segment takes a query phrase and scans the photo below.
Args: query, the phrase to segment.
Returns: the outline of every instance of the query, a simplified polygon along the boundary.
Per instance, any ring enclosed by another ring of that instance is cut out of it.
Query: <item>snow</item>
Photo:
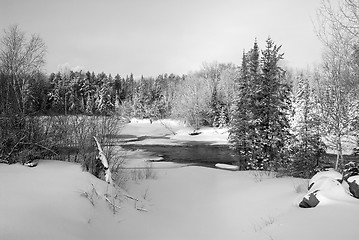
[[[30,168],[19,164],[11,165],[0,164],[0,239],[24,239],[28,240],[43,239],[147,239],[151,240],[172,239],[193,239],[197,240],[226,239],[250,239],[254,240],[271,239],[281,240],[324,239],[354,239],[356,235],[357,219],[359,212],[359,200],[342,194],[347,190],[331,177],[322,176],[315,181],[318,188],[327,189],[326,203],[311,209],[302,209],[297,206],[307,192],[297,191],[299,185],[307,185],[307,180],[285,177],[281,178],[267,177],[258,181],[258,175],[254,172],[233,171],[161,162],[152,162],[157,178],[134,182],[130,181],[126,187],[127,191],[115,189],[81,169],[80,165],[72,163],[55,161],[40,161],[37,167]],[[172,136],[166,139],[156,139],[161,143],[179,144],[183,141],[205,142],[211,144],[218,144],[227,133],[209,129],[196,136],[187,135],[192,130],[172,121],[174,128],[178,134],[177,139]],[[125,133],[137,136],[169,136],[170,132],[159,122],[133,122],[124,128]],[[131,164],[142,164],[150,157],[146,151],[130,151],[127,156],[132,158]],[[120,207],[114,215],[111,206],[105,199],[106,192],[110,202],[118,192],[121,199],[115,203]],[[83,194],[92,192],[94,188],[100,197],[94,197],[94,206]],[[140,199],[136,203],[124,194]],[[201,134],[206,134],[208,138],[202,139]],[[147,211],[140,211],[135,209],[143,208]]]
[[[232,170],[235,171],[239,170],[239,167],[237,166],[226,164],[217,163],[216,165],[215,163],[215,167],[222,169],[228,170]]]
[[[319,190],[316,195],[317,199],[321,202],[318,204],[321,205],[331,203],[334,201],[356,201],[352,196],[351,198],[349,191],[340,183],[335,179],[328,177],[323,177],[317,180],[310,190],[310,193]]]
[[[309,186],[310,186],[322,178],[329,178],[337,180],[342,180],[343,177],[341,173],[338,172],[333,169],[329,169],[328,171],[324,171],[316,173],[310,180],[309,182]]]
[[[144,120],[132,119],[130,123],[128,124],[122,129],[120,134],[126,136],[133,136],[128,138],[132,140],[143,137],[145,139],[136,142],[136,144],[149,145],[153,144],[156,145],[174,145],[197,144],[222,145],[228,144],[228,128],[215,128],[205,127],[200,129],[201,134],[195,135],[189,135],[194,129],[190,127],[186,127],[182,122],[178,121],[165,119],[160,121],[153,121],[151,125],[150,120],[144,119]],[[133,142],[129,142],[129,144],[133,144]]]

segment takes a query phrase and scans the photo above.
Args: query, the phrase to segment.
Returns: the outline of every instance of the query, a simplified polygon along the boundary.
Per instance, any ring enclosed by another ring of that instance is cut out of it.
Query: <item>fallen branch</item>
[[[47,147],[37,143],[30,143],[24,142],[20,142],[21,144],[28,145],[34,145],[42,148],[51,152],[56,155],[58,155],[58,153],[57,153],[51,149]]]
[[[104,167],[105,171],[105,179],[108,184],[112,184],[112,182],[111,171],[110,171],[108,162],[106,157],[99,142],[95,136],[93,136],[94,139],[96,143],[98,151],[98,157],[101,161]]]
[[[155,113],[152,113],[157,120],[161,122],[160,123],[174,135],[176,135],[176,132],[164,123],[158,115],[154,112]],[[142,103],[141,106],[145,111],[148,115],[150,115],[147,111],[147,109]],[[151,122],[152,124],[152,121],[150,118]]]
[[[51,149],[47,147],[37,143],[33,144],[35,145],[49,151],[56,155],[58,155],[58,153],[57,153]]]
[[[176,132],[169,127],[164,123],[163,123],[161,119],[157,117],[157,118],[163,126],[167,129],[174,135],[176,135]]]

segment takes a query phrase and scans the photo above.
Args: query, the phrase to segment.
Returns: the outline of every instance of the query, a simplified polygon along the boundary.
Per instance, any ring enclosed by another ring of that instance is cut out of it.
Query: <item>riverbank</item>
[[[122,144],[151,145],[179,145],[183,146],[190,145],[228,145],[228,128],[218,128],[204,127],[193,134],[195,129],[185,126],[182,122],[175,120],[169,120],[169,119],[154,121],[152,122],[147,119],[142,120],[132,119],[130,123],[125,124],[123,128],[121,129],[120,134],[117,138]]]

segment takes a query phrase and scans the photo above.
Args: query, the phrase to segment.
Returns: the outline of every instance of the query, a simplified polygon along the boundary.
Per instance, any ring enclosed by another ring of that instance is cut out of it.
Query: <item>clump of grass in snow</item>
[[[152,163],[146,163],[145,167],[143,168],[139,168],[131,170],[131,180],[137,182],[141,180],[148,179],[156,179],[157,177],[157,175],[153,168]]]
[[[276,173],[271,171],[264,171],[258,170],[254,170],[250,172],[251,174],[254,178],[255,182],[260,182],[264,180],[264,178],[272,177],[274,178],[276,177]]]
[[[81,193],[81,197],[82,196],[88,199],[93,206],[95,206],[95,196],[98,200],[99,196],[99,195],[96,190],[93,184],[92,185],[92,189],[89,191],[88,191]]]

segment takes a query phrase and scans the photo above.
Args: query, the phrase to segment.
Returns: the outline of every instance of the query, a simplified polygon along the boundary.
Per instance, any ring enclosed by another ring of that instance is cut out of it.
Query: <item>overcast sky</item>
[[[28,34],[37,32],[44,40],[48,49],[45,69],[47,73],[57,71],[59,65],[68,64],[73,67],[79,66],[91,71],[125,75],[132,73],[136,76],[156,76],[163,73],[185,74],[191,71],[198,70],[203,62],[231,62],[240,66],[243,49],[248,50],[253,46],[254,39],[257,38],[259,47],[264,48],[266,39],[269,35],[277,44],[281,45],[287,65],[294,68],[304,68],[320,62],[322,46],[315,34],[312,22],[315,18],[315,12],[319,5],[320,0],[75,0],[0,0],[0,35],[3,36],[3,30],[12,24],[18,24],[20,28]]]

